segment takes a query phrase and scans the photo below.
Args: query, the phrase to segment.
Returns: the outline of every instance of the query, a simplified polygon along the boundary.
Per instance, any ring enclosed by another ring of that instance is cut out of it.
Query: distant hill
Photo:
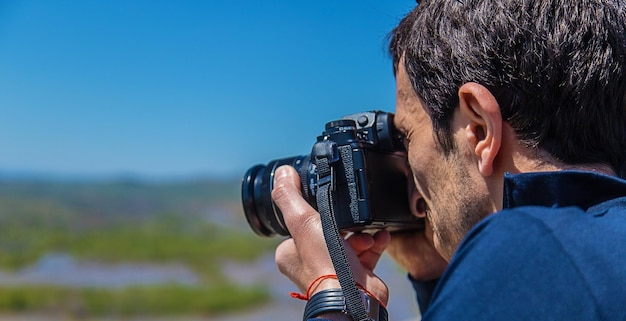
[[[243,224],[244,220],[240,202],[240,180],[230,180],[191,179],[185,180],[149,180],[126,177],[110,179],[101,178],[89,180],[85,179],[65,179],[37,176],[14,176],[0,175],[0,221],[11,218],[21,220],[37,218],[75,226],[97,222],[105,224],[122,220],[143,220],[159,215],[172,215],[198,219],[198,218],[215,219],[215,211],[229,215],[226,219]]]

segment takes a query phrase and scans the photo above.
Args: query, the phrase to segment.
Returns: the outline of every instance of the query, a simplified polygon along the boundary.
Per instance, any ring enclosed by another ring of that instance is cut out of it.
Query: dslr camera
[[[304,155],[274,160],[265,165],[260,164],[252,167],[245,173],[242,183],[242,201],[246,218],[253,231],[260,236],[289,235],[282,214],[271,198],[275,170],[282,165],[292,165],[300,176],[302,196],[317,210],[317,197],[318,189],[322,183],[317,162],[321,149],[331,160],[333,187],[330,191],[332,203],[331,208],[338,229],[342,231],[360,231],[387,228],[392,230],[422,227],[423,221],[412,215],[409,206],[409,182],[412,176],[407,160],[407,155],[401,136],[393,124],[393,114],[381,111],[369,111],[349,115],[337,120],[328,122],[309,155]]]

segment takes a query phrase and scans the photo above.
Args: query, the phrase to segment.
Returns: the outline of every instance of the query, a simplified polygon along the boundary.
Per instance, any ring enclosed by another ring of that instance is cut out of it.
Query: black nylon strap
[[[353,320],[358,321],[370,320],[361,299],[361,296],[352,273],[343,244],[343,240],[336,224],[333,213],[333,209],[332,188],[334,188],[333,178],[333,170],[327,159],[323,157],[316,158],[318,174],[318,181],[323,183],[318,187],[317,200],[318,210],[320,214],[323,231],[328,250],[340,284],[345,297],[346,310]]]
[[[353,161],[352,152],[352,147],[349,145],[345,145],[338,148],[344,168],[345,176],[350,198],[349,206],[353,222],[357,222],[360,221],[360,217],[358,208],[358,204],[357,185],[355,177]]]

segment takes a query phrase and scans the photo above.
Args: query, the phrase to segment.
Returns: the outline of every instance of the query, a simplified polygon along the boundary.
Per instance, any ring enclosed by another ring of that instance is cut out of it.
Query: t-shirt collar
[[[614,198],[626,196],[626,181],[607,175],[586,171],[567,170],[555,172],[537,172],[518,174],[505,173],[504,181],[503,208],[510,208],[524,206],[532,206],[557,207],[576,206],[586,210],[592,206]]]

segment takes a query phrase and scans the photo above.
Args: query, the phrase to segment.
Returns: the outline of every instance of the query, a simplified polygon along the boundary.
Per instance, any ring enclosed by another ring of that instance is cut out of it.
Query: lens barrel
[[[269,237],[277,235],[289,236],[282,214],[271,198],[271,193],[273,189],[273,185],[274,175],[277,168],[283,165],[290,165],[294,167],[300,176],[303,195],[305,199],[309,200],[309,184],[311,168],[310,156],[298,156],[271,161],[266,165],[256,165],[250,168],[243,177],[242,186],[242,201],[246,218],[250,226],[255,233],[261,236]]]

